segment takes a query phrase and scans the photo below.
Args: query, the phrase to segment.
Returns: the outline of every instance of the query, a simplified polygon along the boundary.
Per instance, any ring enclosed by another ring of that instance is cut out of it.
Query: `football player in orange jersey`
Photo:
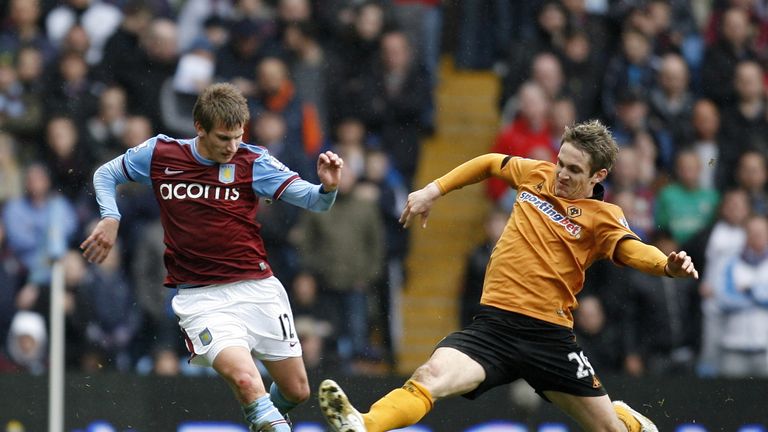
[[[491,177],[501,178],[518,191],[514,209],[489,261],[481,301],[482,310],[464,330],[453,333],[441,341],[428,361],[417,369],[403,387],[394,390],[374,403],[368,413],[362,414],[353,407],[340,387],[330,379],[321,383],[319,395],[321,408],[332,430],[338,432],[378,432],[402,428],[416,423],[430,411],[435,400],[458,395],[473,399],[491,388],[523,378],[543,397],[558,406],[588,431],[651,432],[659,429],[648,419],[621,401],[611,402],[587,357],[574,339],[572,310],[577,306],[575,295],[582,289],[585,271],[595,260],[606,259],[658,276],[698,278],[698,274],[689,256],[683,251],[664,254],[658,249],[644,243],[629,229],[621,208],[602,200],[604,190],[600,182],[606,178],[619,151],[609,131],[597,120],[565,128],[556,164],[500,154],[486,154],[468,161],[409,196],[400,220],[407,228],[418,217],[423,228],[435,201],[446,193]]]

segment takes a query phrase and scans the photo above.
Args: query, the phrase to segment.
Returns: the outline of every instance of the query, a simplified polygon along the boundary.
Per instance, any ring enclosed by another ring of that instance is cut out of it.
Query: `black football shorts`
[[[454,348],[478,362],[486,371],[486,378],[477,388],[463,396],[470,400],[495,387],[524,378],[545,400],[544,391],[556,391],[579,396],[602,396],[606,393],[587,357],[576,342],[572,329],[547,322],[524,315],[483,305],[481,310],[475,317],[472,323],[463,330],[450,334],[436,346]]]

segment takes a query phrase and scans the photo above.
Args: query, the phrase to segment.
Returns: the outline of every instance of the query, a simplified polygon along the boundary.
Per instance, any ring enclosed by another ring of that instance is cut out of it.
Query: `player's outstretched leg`
[[[640,425],[639,432],[658,432],[658,428],[654,425],[652,421],[635,410],[625,403],[621,401],[613,401],[614,408],[621,419],[621,416],[622,411],[631,415]],[[635,431],[629,431],[632,432],[637,432]]]
[[[340,386],[334,380],[324,380],[319,387],[319,404],[322,412],[326,420],[333,432],[366,432],[363,417],[351,404]]]

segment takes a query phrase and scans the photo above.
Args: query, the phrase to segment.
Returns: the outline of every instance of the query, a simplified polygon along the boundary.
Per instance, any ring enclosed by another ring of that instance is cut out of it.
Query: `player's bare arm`
[[[336,190],[339,183],[341,172],[344,163],[342,158],[335,153],[330,151],[326,151],[318,156],[317,169],[318,176],[323,186],[323,190],[326,192],[332,192]]]
[[[699,277],[691,258],[684,250],[679,252],[671,252],[667,258],[666,271],[671,277],[691,277],[698,279]]]
[[[106,258],[116,242],[119,225],[119,220],[109,217],[105,217],[99,221],[92,231],[90,235],[81,243],[80,247],[86,260],[92,263],[102,263]]]
[[[400,217],[399,222],[406,228],[410,226],[412,219],[417,216],[421,216],[422,227],[426,229],[427,220],[433,204],[442,194],[439,188],[435,182],[431,182],[425,187],[409,194],[405,207]]]

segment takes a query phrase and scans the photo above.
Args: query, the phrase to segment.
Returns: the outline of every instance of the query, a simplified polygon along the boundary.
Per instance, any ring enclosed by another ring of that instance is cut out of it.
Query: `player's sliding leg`
[[[245,419],[252,431],[269,432],[290,432],[290,428],[283,416],[271,401],[270,396],[266,391],[259,372],[248,349],[240,346],[232,346],[223,349],[215,358],[213,362],[213,367],[218,373],[230,386],[241,405]]]
[[[415,424],[431,410],[433,403],[429,391],[420,384],[412,380],[407,381],[403,387],[394,390],[373,404],[369,413],[361,415],[349,401],[346,395],[338,384],[331,380],[326,380],[321,383],[319,394],[319,400],[322,411],[328,423],[335,432],[373,432],[393,430]]]
[[[338,432],[377,432],[393,430],[416,424],[432,409],[435,400],[465,393],[474,389],[485,379],[485,371],[480,365],[465,354],[453,348],[441,347],[435,351],[429,361],[417,369],[403,387],[392,391],[374,403],[368,413],[361,415],[351,404],[338,384],[330,380],[323,381],[319,391],[321,409],[333,431]]]

